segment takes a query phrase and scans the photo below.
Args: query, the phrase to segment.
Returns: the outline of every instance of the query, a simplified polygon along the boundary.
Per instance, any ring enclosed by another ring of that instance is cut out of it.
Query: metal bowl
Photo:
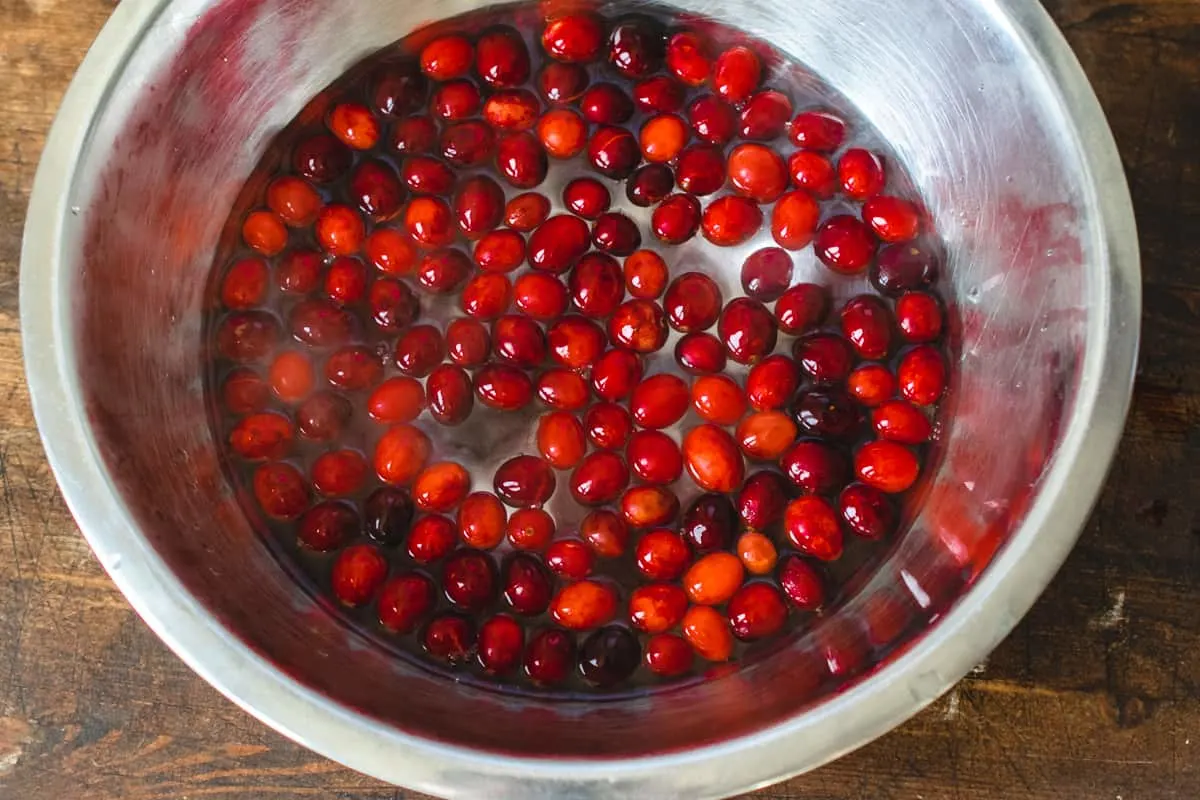
[[[1002,639],[1045,587],[1078,535],[1110,462],[1128,403],[1139,328],[1139,270],[1133,216],[1117,153],[1097,102],[1063,40],[1035,0],[914,3],[907,0],[682,0],[668,5],[746,30],[801,60],[856,105],[907,165],[948,248],[946,291],[955,314],[956,376],[933,473],[909,528],[873,574],[813,630],[749,665],[698,683],[639,697],[584,701],[520,698],[447,680],[376,648],[297,587],[250,526],[221,467],[203,403],[201,322],[207,275],[228,210],[271,136],[351,64],[419,26],[485,5],[473,0],[349,3],[338,0],[127,0],[121,3],[79,70],[51,132],[34,185],[22,257],[21,308],[28,376],[40,430],[64,496],[100,561],[146,622],[200,675],[261,720],[326,756],[378,778],[448,797],[579,798],[601,797],[706,798],[747,790],[814,768],[878,736],[935,699]]]

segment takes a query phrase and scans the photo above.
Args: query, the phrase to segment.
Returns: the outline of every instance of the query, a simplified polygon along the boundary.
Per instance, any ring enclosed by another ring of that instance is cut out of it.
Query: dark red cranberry
[[[361,162],[352,175],[348,191],[363,212],[376,219],[388,219],[398,212],[405,196],[404,190],[393,168],[385,162],[375,159]]]
[[[380,356],[375,350],[362,346],[348,346],[340,349],[331,355],[325,366],[325,375],[330,384],[348,391],[361,391],[371,388],[381,380],[383,370]]]
[[[652,18],[641,16],[632,16],[616,22],[610,34],[608,56],[609,61],[616,70],[627,78],[638,78],[653,72],[661,66],[665,52],[665,36],[661,24]]]
[[[453,187],[456,179],[455,172],[441,160],[432,156],[416,155],[404,160],[402,168],[402,179],[410,190],[416,193],[444,195],[449,193]]]
[[[714,193],[724,185],[726,168],[725,159],[721,148],[714,145],[698,144],[687,147],[680,153],[676,166],[676,179],[681,190],[693,195],[702,196]]]
[[[687,114],[688,120],[697,136],[701,141],[718,146],[726,144],[733,139],[738,125],[737,115],[731,107],[712,95],[703,95],[693,100],[688,107]]]
[[[553,494],[556,487],[556,478],[550,465],[542,458],[530,455],[520,455],[505,461],[496,471],[493,482],[495,493],[508,505],[519,508],[540,506],[547,502]]]
[[[602,509],[589,512],[580,523],[580,536],[600,558],[616,558],[624,554],[629,538],[629,528],[621,516],[612,511]]]
[[[551,273],[531,272],[519,276],[514,284],[514,297],[516,305],[522,312],[538,320],[547,321],[557,319],[566,310],[569,299],[567,288],[560,279]]]
[[[532,682],[545,686],[557,685],[567,678],[575,663],[575,649],[573,636],[559,629],[546,629],[533,637],[526,649],[524,663],[525,673]]]
[[[310,293],[318,286],[323,265],[321,254],[311,250],[288,250],[279,257],[275,270],[276,282],[280,290],[285,293],[302,295]]]
[[[603,50],[605,35],[605,23],[599,16],[588,12],[567,13],[547,21],[542,33],[541,41],[546,53],[556,60],[567,63],[588,63],[597,59]]]
[[[594,220],[607,210],[611,203],[611,198],[607,188],[598,180],[588,177],[582,177],[571,180],[563,189],[563,202],[572,213],[589,220]]]
[[[665,314],[658,304],[650,300],[635,299],[626,302],[619,306],[610,319],[608,325],[609,339],[615,344],[638,353],[651,353],[660,349],[666,341],[669,331]]]
[[[501,676],[511,672],[520,664],[524,643],[524,632],[520,624],[508,615],[500,614],[487,620],[479,629],[477,652],[477,658],[483,670],[490,675]]]
[[[746,197],[728,195],[716,199],[705,208],[701,222],[701,229],[706,239],[713,244],[720,246],[732,246],[743,243],[754,235],[762,227],[763,215],[758,205],[752,200]]]
[[[712,71],[712,62],[707,41],[693,31],[681,31],[671,36],[666,46],[665,59],[668,70],[679,80],[688,86],[697,87],[706,83]]]
[[[493,600],[496,588],[495,570],[491,557],[481,551],[463,548],[453,553],[445,562],[442,581],[446,597],[457,606],[469,610],[480,610]]]
[[[841,382],[849,373],[854,361],[853,350],[848,342],[837,334],[823,333],[813,333],[796,340],[793,346],[793,359],[818,383],[824,384]]]
[[[460,229],[468,239],[477,239],[499,225],[502,219],[505,202],[503,189],[492,179],[486,176],[475,176],[464,182],[457,190],[454,200],[454,212]]]
[[[797,335],[803,333],[820,324],[828,311],[829,301],[828,292],[821,286],[809,283],[800,283],[787,289],[776,303],[774,311],[780,330],[789,335]]]
[[[222,322],[216,335],[217,349],[221,356],[237,363],[251,363],[265,360],[273,353],[281,337],[281,331],[278,319],[264,311],[251,310],[231,313]],[[290,325],[294,336],[299,332],[299,340],[306,341],[313,335],[312,331],[322,329],[309,319],[318,317],[330,309],[342,313],[336,307],[323,301],[307,301],[320,304],[316,310],[305,312],[301,321],[301,327],[297,330],[295,317]]]
[[[682,456],[678,444],[668,435],[656,430],[642,430],[633,434],[629,441],[625,455],[634,474],[647,483],[664,485],[672,483],[682,475],[683,465]]]
[[[476,397],[486,406],[503,411],[515,411],[521,409],[531,401],[533,394],[533,384],[528,375],[516,367],[500,364],[491,364],[480,369],[474,376],[473,380]]]
[[[845,124],[840,118],[829,112],[820,110],[811,110],[798,113],[789,126],[789,140],[798,147],[824,152],[832,152],[841,145],[845,134]]]
[[[460,424],[468,418],[474,404],[471,377],[463,367],[453,364],[441,364],[433,369],[426,380],[426,392],[430,414],[440,424],[450,426]]]
[[[296,410],[296,421],[300,434],[306,438],[316,441],[333,441],[339,436],[352,416],[352,408],[348,400],[341,395],[330,391],[319,391],[308,397]]]
[[[782,594],[773,585],[763,582],[753,582],[745,585],[738,589],[730,599],[727,608],[727,614],[733,634],[739,639],[745,641],[755,641],[777,634],[786,623],[788,612]]]
[[[439,141],[440,153],[446,160],[461,167],[469,167],[482,165],[491,158],[496,146],[495,134],[491,126],[480,120],[466,120],[453,123],[444,128]]]
[[[587,250],[590,244],[590,231],[586,222],[575,216],[563,214],[551,217],[545,222],[530,236],[527,249],[529,263],[533,268],[557,274],[566,273]]]
[[[943,314],[940,302],[934,295],[924,292],[913,291],[905,293],[898,298],[895,304],[895,314],[898,327],[905,340],[911,343],[926,343],[934,341],[941,335],[943,324]]]
[[[521,85],[529,79],[531,71],[530,55],[524,41],[518,31],[509,27],[497,27],[482,33],[475,44],[475,69],[482,80],[490,86],[498,89],[513,88]]]
[[[738,514],[731,500],[725,494],[709,493],[698,496],[690,505],[684,514],[680,532],[684,539],[700,554],[729,549],[738,530]]]
[[[793,605],[801,610],[816,611],[824,605],[826,597],[825,581],[819,568],[814,562],[796,555],[789,555],[780,560],[778,568],[778,578],[780,586]]]
[[[702,331],[711,327],[720,316],[722,305],[722,298],[720,290],[714,280],[703,273],[695,272],[687,272],[677,277],[668,287],[664,296],[664,307],[670,326],[682,332]]]
[[[790,99],[781,92],[773,90],[762,90],[750,96],[740,113],[739,124],[739,133],[742,139],[761,141],[769,141],[782,135],[792,113],[792,105]]]
[[[807,389],[798,394],[792,408],[793,414],[802,431],[813,435],[835,439],[852,439],[859,431],[862,421],[858,408],[844,391],[835,387]]]
[[[334,501],[324,501],[306,511],[297,523],[297,538],[303,546],[318,552],[326,552],[337,548],[356,535],[361,523],[354,509],[342,503]]]
[[[584,640],[579,653],[580,672],[585,681],[597,687],[611,687],[629,678],[641,663],[641,648],[635,635],[626,628],[615,626],[606,626],[595,631]]]
[[[645,164],[637,169],[626,181],[626,195],[633,204],[640,207],[650,207],[664,200],[672,191],[674,184],[674,176],[670,168],[663,164]],[[696,225],[699,221],[699,212],[697,208]]]
[[[768,247],[755,251],[743,263],[741,273],[741,281],[743,289],[750,298],[766,303],[777,300],[790,285],[793,265],[791,257],[785,250],[775,247]]]
[[[504,568],[504,598],[516,613],[533,616],[543,613],[549,606],[552,588],[550,579],[538,558],[530,555],[518,553],[509,558]]]
[[[490,337],[485,327],[479,321],[471,319],[456,319],[451,321],[447,327],[445,336],[448,356],[455,364],[466,367],[472,367],[484,363],[490,350]]]
[[[757,530],[761,530],[781,520],[788,496],[788,487],[783,476],[776,472],[760,471],[749,476],[739,491],[737,498],[737,506],[739,515],[747,527]]]
[[[677,363],[692,375],[713,374],[723,372],[726,365],[726,352],[723,343],[711,334],[699,332],[685,334],[676,344],[675,355]]]
[[[817,230],[814,247],[819,259],[834,272],[851,275],[859,273],[866,269],[875,254],[877,241],[865,224],[852,215],[839,215],[831,218],[822,224]]]
[[[848,301],[841,312],[841,326],[843,334],[862,358],[876,360],[885,359],[890,349],[892,324],[889,308],[875,295],[860,295]]]
[[[735,106],[740,105],[747,100],[758,86],[762,76],[762,65],[760,59],[751,49],[741,46],[735,46],[721,53],[716,60],[713,70],[712,83],[717,95],[726,102]]]
[[[602,253],[589,253],[580,259],[571,272],[568,286],[574,306],[584,315],[596,318],[608,317],[620,303],[624,296],[624,280],[619,263],[609,255]]]
[[[630,176],[640,161],[642,153],[637,140],[627,129],[610,126],[600,126],[592,135],[588,143],[588,160],[596,171],[613,180],[622,180]]]
[[[588,506],[602,505],[616,499],[629,483],[629,471],[624,461],[612,452],[598,451],[588,455],[572,473],[570,482],[572,494],[578,503]]]
[[[928,242],[917,241],[887,246],[880,251],[871,272],[871,281],[881,293],[895,296],[905,291],[924,289],[935,281],[938,275],[940,258],[937,252]]]
[[[366,294],[368,277],[366,269],[362,262],[355,258],[343,256],[335,259],[326,272],[324,284],[325,293],[332,300],[340,305],[347,305],[359,302]]]
[[[294,150],[292,156],[292,163],[295,171],[306,178],[317,183],[330,183],[343,175],[350,168],[353,158],[351,149],[334,137],[327,134],[318,134],[299,143]]]
[[[520,131],[502,136],[497,144],[496,153],[497,169],[509,184],[517,188],[527,189],[539,185],[545,178],[548,168],[547,154],[535,136],[527,131]]]
[[[724,343],[731,359],[743,364],[753,364],[772,352],[777,342],[777,329],[773,315],[762,303],[747,297],[731,300],[722,312],[718,324],[718,336]]]
[[[826,199],[832,197],[837,185],[836,172],[830,161],[816,152],[800,150],[791,154],[788,159],[788,172],[794,184],[817,198]]]
[[[584,118],[593,124],[608,125],[621,125],[629,121],[634,112],[633,102],[623,89],[613,83],[600,83],[592,86],[583,93],[579,105]]]
[[[588,85],[588,74],[585,68],[577,64],[569,64],[558,62],[547,62],[540,71],[538,77],[538,89],[547,102],[556,105],[567,104],[579,98]]]
[[[446,34],[433,39],[422,48],[419,59],[421,71],[434,80],[443,81],[458,77],[467,73],[473,62],[474,50],[469,39],[465,36],[458,34]]]
[[[669,77],[665,76],[656,76],[640,80],[634,85],[632,95],[634,104],[639,110],[651,114],[671,114],[680,110],[683,106],[685,91],[683,86]]]
[[[611,402],[601,402],[593,405],[588,409],[584,417],[584,426],[587,437],[597,448],[613,450],[623,447],[631,434],[633,427],[631,414],[623,407]]]
[[[465,119],[479,112],[482,99],[481,92],[471,80],[457,79],[438,85],[433,93],[430,110],[433,116],[447,121]]]
[[[816,440],[799,440],[783,453],[779,460],[780,466],[786,476],[799,488],[812,493],[827,494],[845,483],[849,466],[845,457],[831,446]]]
[[[424,632],[422,638],[423,647],[432,658],[445,662],[453,666],[462,665],[468,661],[475,646],[475,626],[468,618],[452,613],[443,613],[431,620]]]
[[[289,325],[294,339],[317,348],[338,347],[347,343],[356,333],[355,319],[351,314],[327,301],[314,299],[302,301],[293,308],[289,318]]]
[[[269,384],[255,372],[247,368],[238,368],[228,374],[222,384],[222,400],[226,409],[233,414],[252,414],[263,410],[269,402],[271,390]]]
[[[439,329],[432,325],[419,325],[411,328],[398,340],[395,350],[395,364],[404,374],[416,377],[425,377],[445,356],[445,341]]]
[[[410,60],[388,62],[377,74],[372,82],[370,98],[373,106],[379,113],[388,116],[398,116],[416,112],[424,107],[429,88],[429,81],[421,72],[417,64]]]
[[[594,362],[603,351],[605,344],[603,330],[592,320],[576,315],[568,315],[560,319],[549,328],[547,335],[551,355],[556,362],[570,369],[583,369]]]
[[[701,224],[702,215],[700,202],[691,194],[675,194],[668,197],[654,209],[651,219],[651,227],[656,237],[665,244],[677,245],[687,241],[695,235]]]
[[[620,257],[629,256],[641,246],[641,235],[637,224],[626,215],[616,212],[605,212],[598,217],[592,227],[592,244],[599,250]]]
[[[867,150],[859,148],[853,148],[842,154],[837,165],[838,178],[843,192],[849,197],[856,200],[865,200],[877,194],[883,189],[885,181],[885,171],[883,158]]]
[[[641,379],[643,369],[641,361],[637,354],[624,349],[615,348],[605,352],[592,364],[591,377],[591,385],[597,396],[604,400],[613,401],[621,400],[630,394],[635,386]]]
[[[378,614],[380,622],[386,629],[396,633],[408,633],[416,629],[425,616],[433,609],[435,602],[435,587],[430,579],[418,572],[407,572],[398,575],[385,583],[381,589],[378,604]]]
[[[897,519],[895,510],[886,494],[879,490],[865,484],[855,483],[844,488],[838,497],[838,505],[842,518],[850,530],[866,539],[878,540],[890,535],[895,528]]]
[[[577,539],[559,539],[551,544],[545,555],[546,563],[550,570],[562,577],[572,580],[582,580],[590,575],[593,567],[594,557],[593,551],[584,543]]]
[[[491,335],[494,354],[501,360],[519,367],[525,368],[537,366],[544,360],[547,350],[546,339],[541,327],[527,316],[519,314],[506,314],[493,323]]]

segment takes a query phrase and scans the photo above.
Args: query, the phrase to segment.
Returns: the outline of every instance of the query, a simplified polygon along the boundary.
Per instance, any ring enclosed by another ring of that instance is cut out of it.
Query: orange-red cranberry
[[[651,486],[643,485],[629,488],[622,496],[620,503],[622,516],[631,528],[645,528],[670,524],[679,514],[679,501],[675,494],[662,486]]]
[[[943,315],[941,305],[935,296],[926,292],[913,291],[904,293],[895,302],[895,313],[897,326],[905,340],[911,343],[926,343],[934,341],[941,335],[943,324]]]
[[[545,556],[546,564],[555,574],[570,580],[581,580],[591,574],[594,561],[594,553],[588,546],[578,539],[560,539],[553,542],[547,550]]]
[[[427,515],[414,522],[409,533],[406,549],[409,556],[418,564],[428,564],[437,562],[449,555],[459,542],[457,527],[453,521],[443,515]]]
[[[444,81],[464,75],[469,71],[474,60],[475,52],[470,40],[458,33],[437,37],[422,48],[420,55],[420,69],[426,76],[438,81]]]
[[[482,364],[487,358],[490,351],[490,336],[484,325],[477,320],[466,318],[460,318],[451,321],[447,326],[445,335],[448,357],[456,364],[463,367],[473,367]]]
[[[320,196],[311,185],[301,178],[286,175],[275,178],[268,186],[266,192],[266,204],[273,211],[288,225],[294,227],[301,227],[309,225],[314,221],[322,203]]]
[[[664,678],[681,676],[691,670],[694,658],[693,649],[687,641],[679,636],[669,633],[661,633],[651,637],[646,644],[644,661],[648,669],[657,675]]]
[[[669,273],[666,263],[661,256],[651,250],[637,250],[624,259],[623,276],[625,288],[632,297],[643,299],[654,299],[661,295],[668,281]]]
[[[281,218],[272,211],[258,210],[250,213],[244,220],[241,233],[244,243],[257,252],[265,256],[273,256],[284,250],[288,242],[288,232]]]
[[[852,148],[843,153],[838,162],[837,168],[839,183],[844,194],[855,200],[866,200],[881,192],[885,182],[885,169],[882,157],[862,148]]]
[[[618,603],[616,593],[609,585],[591,580],[583,580],[562,588],[553,600],[551,608],[552,615],[556,622],[569,630],[578,631],[594,629],[610,621],[615,615]]]
[[[314,371],[310,360],[300,352],[286,351],[277,355],[268,370],[268,379],[275,395],[285,402],[298,402],[308,395],[315,383]]]
[[[280,462],[273,462],[258,466],[253,477],[253,492],[260,507],[267,516],[279,520],[289,520],[297,518],[308,507],[309,497],[308,484],[298,470],[289,464]]]
[[[801,111],[789,124],[789,140],[798,147],[821,152],[832,152],[841,145],[845,135],[845,123],[831,112],[820,110]]]
[[[313,462],[311,471],[314,488],[321,494],[328,497],[339,497],[353,494],[361,487],[367,476],[367,464],[362,455],[354,450],[342,449],[324,453]]]
[[[570,369],[582,369],[595,362],[605,348],[604,331],[593,320],[577,315],[567,315],[554,322],[546,333],[551,357],[558,363]]]
[[[557,411],[543,415],[539,420],[536,436],[538,449],[542,456],[549,464],[557,469],[570,469],[577,465],[586,453],[587,444],[582,424],[572,413],[565,411]]]
[[[537,135],[546,153],[558,159],[569,159],[582,152],[587,143],[587,124],[574,109],[551,109],[542,116],[537,123]]]
[[[356,150],[370,150],[377,144],[380,136],[380,124],[368,107],[357,103],[342,103],[335,106],[329,114],[328,126],[333,134],[346,145]]]
[[[646,160],[652,163],[665,163],[673,161],[683,149],[687,141],[689,133],[687,124],[675,114],[663,113],[651,117],[642,125],[639,136],[640,147]]]
[[[330,384],[348,391],[363,391],[371,388],[381,380],[383,373],[383,367],[380,356],[375,350],[364,346],[349,346],[340,349],[332,354],[325,365],[325,377]]]
[[[683,439],[682,448],[687,471],[697,485],[706,491],[719,492],[733,492],[740,486],[744,478],[745,468],[741,453],[730,434],[723,429],[710,423],[705,423],[689,430]]]
[[[735,545],[735,551],[742,562],[747,572],[753,575],[766,575],[771,573],[775,568],[778,558],[777,548],[769,537],[757,531],[750,530],[743,533],[738,539]]]
[[[895,378],[888,368],[879,364],[862,364],[855,368],[846,378],[847,391],[859,404],[871,408],[875,408],[894,395],[896,388]]]
[[[816,152],[800,150],[791,154],[788,159],[788,172],[795,186],[818,198],[824,199],[831,198],[837,186],[836,172],[831,162],[825,157]]]
[[[454,241],[456,234],[454,215],[448,203],[441,198],[418,196],[410,201],[405,212],[405,226],[410,236],[418,243],[426,247],[442,247]]]
[[[416,244],[404,232],[391,228],[376,228],[367,238],[364,245],[364,251],[370,263],[382,272],[394,275],[410,275],[418,263]]]
[[[670,426],[683,417],[687,410],[689,402],[688,386],[683,380],[673,374],[663,373],[644,378],[633,390],[629,405],[634,419],[641,428],[661,429]]]
[[[521,232],[529,232],[535,229],[547,219],[551,208],[549,200],[543,195],[536,192],[525,192],[510,199],[506,205],[504,215],[505,224],[514,230]]]
[[[726,375],[705,375],[697,378],[693,381],[691,389],[691,404],[699,416],[709,422],[725,426],[735,424],[745,412],[747,407],[746,399],[741,387],[733,379]]]
[[[375,388],[367,399],[368,414],[374,421],[385,424],[409,422],[418,417],[425,405],[425,390],[421,383],[412,377],[401,376],[388,379]]]
[[[693,87],[702,86],[709,78],[713,67],[708,44],[699,34],[691,31],[681,31],[672,35],[666,44],[665,61],[668,69],[680,82]]]
[[[229,436],[229,446],[240,458],[250,461],[277,459],[285,457],[290,450],[294,437],[293,426],[286,416],[272,412],[262,412],[243,417],[232,429]]]
[[[774,460],[780,457],[795,440],[798,430],[793,420],[783,411],[760,411],[744,417],[737,427],[735,436],[743,452],[748,458],[766,461]]]
[[[691,562],[692,558],[691,550],[680,534],[672,530],[661,528],[647,532],[638,540],[635,550],[635,564],[640,572],[648,579],[656,581],[671,581],[679,577]]]
[[[843,538],[836,511],[825,498],[815,495],[805,495],[791,501],[784,512],[784,531],[791,543],[801,552],[825,561],[831,561],[840,558],[843,548]]]
[[[735,46],[724,51],[717,58],[713,68],[712,83],[717,95],[726,102],[732,105],[739,105],[746,101],[758,86],[762,76],[762,65],[760,59],[751,49],[741,46]]]
[[[505,130],[527,130],[535,126],[540,110],[539,101],[533,93],[524,89],[511,89],[497,92],[491,95],[484,104],[482,113],[485,120],[495,128]]]
[[[868,224],[877,237],[888,243],[904,242],[915,238],[920,231],[920,212],[915,204],[897,197],[882,195],[877,195],[865,201],[862,212],[863,221]]]
[[[591,383],[593,391],[602,399],[610,401],[621,400],[630,394],[641,379],[643,369],[641,360],[636,353],[620,348],[615,348],[603,352],[591,365]]]
[[[768,141],[779,137],[784,131],[792,114],[792,105],[790,100],[784,93],[774,90],[764,90],[755,93],[748,98],[740,113],[739,124],[739,133],[742,139],[761,141]]]
[[[547,547],[555,536],[556,526],[553,517],[543,509],[537,508],[515,509],[510,516],[506,525],[506,537],[513,548],[520,550],[541,550]]]
[[[443,83],[436,87],[431,100],[430,109],[433,116],[445,120],[461,120],[475,115],[480,109],[482,98],[479,88],[470,80],[458,79]],[[536,108],[530,116],[536,116]]]
[[[669,631],[681,622],[688,606],[687,594],[678,586],[666,583],[656,583],[636,588],[631,594],[629,601],[629,614],[631,624],[637,629],[646,633],[655,634]]]
[[[590,391],[586,380],[577,373],[565,368],[552,368],[542,373],[537,380],[535,388],[539,400],[553,408],[566,411],[577,411],[585,407],[590,399]]]
[[[813,240],[817,227],[820,212],[817,203],[807,191],[799,190],[785,193],[779,197],[772,212],[771,224],[772,236],[778,245],[788,250],[797,250],[806,246]]]
[[[567,63],[588,63],[597,59],[603,50],[606,32],[604,21],[593,13],[580,11],[566,14],[547,21],[540,40],[546,53],[556,60]]]
[[[629,471],[622,457],[608,451],[598,451],[587,455],[572,473],[570,482],[572,495],[579,503],[589,506],[598,506],[615,500],[629,483]]]
[[[491,550],[502,542],[505,536],[507,517],[503,504],[495,495],[487,492],[475,492],[470,494],[463,500],[457,515],[457,523],[460,536],[469,546],[482,550]]]
[[[525,259],[525,241],[521,234],[512,230],[502,229],[488,232],[476,243],[473,253],[473,259],[483,272],[506,273],[518,268]]]
[[[472,277],[463,288],[460,298],[460,304],[464,313],[481,320],[494,320],[508,310],[512,297],[512,286],[507,277],[501,274],[481,272]]]
[[[732,185],[739,193],[759,203],[772,203],[786,190],[788,178],[786,168],[782,159],[773,149],[764,145],[753,143],[746,143],[737,146],[730,152],[727,164],[727,174]]]
[[[617,308],[608,323],[608,334],[611,341],[615,344],[638,353],[651,353],[661,348],[665,342],[668,334],[668,328],[665,314],[658,304],[650,300],[635,299],[626,302]]]
[[[800,377],[798,367],[792,359],[783,355],[770,355],[754,366],[747,375],[746,384],[746,398],[751,408],[761,411],[783,408],[791,398],[799,384]]]
[[[704,236],[710,243],[720,246],[733,246],[744,242],[753,236],[761,227],[763,220],[762,212],[754,201],[746,197],[727,195],[716,199],[705,208],[702,216],[701,227]]]
[[[348,606],[360,606],[371,600],[379,589],[387,575],[387,562],[377,548],[369,544],[360,544],[348,548],[341,553],[333,565],[331,576],[332,589],[335,596],[340,602]]]
[[[682,584],[691,601],[700,605],[719,605],[729,600],[741,584],[744,576],[744,568],[739,558],[731,553],[719,551],[701,557],[687,570],[682,579]]]
[[[409,424],[397,424],[388,429],[377,443],[373,459],[376,473],[383,482],[395,485],[407,485],[423,467],[430,455],[432,445],[427,435],[419,429]]]
[[[724,662],[731,658],[734,645],[734,639],[725,616],[709,606],[693,606],[686,612],[682,624],[684,637],[700,657],[712,662]]]
[[[426,512],[445,512],[457,507],[470,491],[471,476],[464,467],[454,462],[443,461],[432,464],[424,468],[415,478],[412,487],[411,494],[417,507]]]
[[[542,272],[532,272],[520,275],[514,283],[514,297],[517,308],[530,317],[544,321],[554,320],[561,316],[566,309],[569,301],[567,287],[553,274]]]

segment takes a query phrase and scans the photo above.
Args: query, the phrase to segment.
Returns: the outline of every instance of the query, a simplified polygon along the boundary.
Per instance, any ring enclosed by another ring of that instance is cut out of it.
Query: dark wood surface
[[[986,798],[1144,800],[1200,798],[1200,228],[1200,0],[1121,3],[1110,0],[1054,0],[1048,4],[1095,85],[1116,135],[1136,206],[1143,258],[1145,305],[1141,361],[1128,429],[1101,500],[1077,548],[1037,606],[993,655],[938,703],[893,733],[823,769],[753,795],[764,800],[982,800]],[[115,5],[111,0],[0,0],[0,798],[28,800],[158,800],[320,797],[361,800],[417,798],[352,772],[294,745],[242,712],[195,676],[149,632],[96,564],[64,505],[39,445],[22,372],[17,295],[19,244],[27,200],[43,139],[63,91],[89,44]]]

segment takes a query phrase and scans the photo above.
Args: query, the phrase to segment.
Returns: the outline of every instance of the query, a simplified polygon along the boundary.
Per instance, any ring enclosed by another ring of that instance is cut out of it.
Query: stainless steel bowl
[[[757,787],[815,767],[883,733],[935,699],[1001,640],[1048,582],[1077,536],[1108,467],[1126,410],[1139,331],[1139,271],[1133,216],[1117,153],[1099,107],[1068,47],[1035,0],[912,3],[908,0],[683,0],[669,5],[747,30],[800,59],[857,105],[908,165],[949,249],[948,291],[960,326],[955,332],[957,373],[940,455],[910,529],[874,575],[812,632],[743,670],[644,698],[588,702],[524,700],[447,681],[381,652],[295,587],[248,524],[220,467],[203,403],[201,324],[205,280],[228,210],[267,142],[314,94],[356,61],[419,26],[485,5],[474,0],[349,3],[338,0],[127,0],[119,5],[72,84],[49,138],[35,184],[22,256],[21,299],[26,361],[37,419],[64,496],[101,562],[147,623],[197,672],[254,716],[322,754],[382,779],[450,798],[716,797]],[[882,641],[889,656],[871,671],[830,682],[843,654]]]

